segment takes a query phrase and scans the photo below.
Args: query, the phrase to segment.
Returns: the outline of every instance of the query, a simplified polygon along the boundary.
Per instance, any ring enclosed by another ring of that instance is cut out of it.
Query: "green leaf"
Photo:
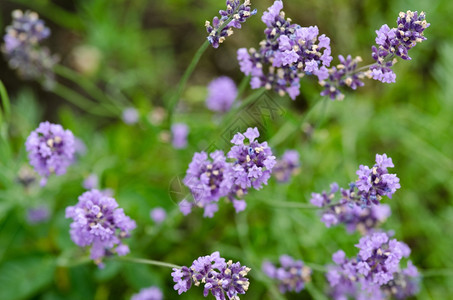
[[[50,257],[41,257],[33,256],[31,257],[26,257],[12,261],[7,261],[0,266],[0,286],[3,286],[0,290],[0,299],[7,299],[11,300],[24,298],[32,295],[45,286],[51,283],[55,267],[54,260]]]

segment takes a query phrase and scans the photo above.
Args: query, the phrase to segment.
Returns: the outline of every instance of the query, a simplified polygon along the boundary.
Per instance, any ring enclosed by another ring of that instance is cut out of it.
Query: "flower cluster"
[[[417,277],[417,272],[410,262],[407,269],[401,270],[399,265],[402,258],[409,256],[410,250],[407,245],[394,239],[390,239],[389,235],[385,233],[374,233],[374,234],[362,237],[356,246],[360,249],[359,253],[356,258],[347,259],[345,253],[341,250],[333,254],[333,260],[337,266],[330,266],[326,276],[331,287],[331,296],[335,299],[343,299],[348,296],[360,299],[370,298],[373,299],[386,299],[388,294],[392,294],[409,295],[416,292],[413,278]],[[405,284],[411,282],[413,285],[407,290]]]
[[[192,263],[191,267],[173,268],[172,276],[175,283],[174,288],[180,294],[189,290],[193,284],[198,287],[202,282],[204,285],[203,297],[208,297],[209,291],[218,300],[222,300],[226,299],[225,295],[230,299],[238,300],[240,294],[245,294],[249,286],[247,275],[251,268],[242,265],[238,262],[234,264],[231,260],[225,263],[225,259],[220,257],[219,252],[215,252],[210,255],[200,257]]]
[[[211,81],[208,86],[208,95],[206,100],[206,104],[209,109],[213,111],[221,112],[225,112],[229,111],[233,103],[236,98],[238,93],[236,85],[232,79],[226,76],[222,76]]]
[[[254,9],[253,12],[250,7],[250,0],[245,0],[242,4],[240,0],[226,0],[227,10],[220,10],[219,13],[221,15],[220,20],[216,15],[213,19],[212,24],[208,21],[206,21],[205,26],[208,34],[209,34],[207,38],[209,42],[214,48],[218,48],[220,43],[223,43],[226,37],[233,35],[233,28],[241,28],[241,23],[243,23],[251,16],[256,14],[258,10]],[[226,24],[224,23],[229,22]]]
[[[141,289],[139,293],[138,294],[134,294],[131,298],[131,300],[161,300],[163,299],[163,295],[161,290],[157,287],[153,286],[150,287]]]
[[[52,70],[54,65],[58,60],[55,56],[51,56],[50,51],[46,48],[39,45],[40,42],[50,36],[50,31],[39,18],[37,13],[28,11],[24,12],[20,10],[15,10],[12,14],[12,24],[6,28],[6,34],[4,37],[4,44],[2,51],[8,60],[11,68],[17,70],[19,75],[27,79],[45,79],[50,84],[53,80],[54,75]]]
[[[36,130],[32,131],[28,137],[25,144],[30,163],[38,174],[42,176],[41,185],[45,185],[48,177],[53,173],[57,175],[65,174],[68,166],[73,163],[75,150],[74,137],[70,130],[65,130],[60,124],[53,124],[46,121],[41,123]]]
[[[102,267],[101,261],[104,256],[116,253],[121,256],[130,252],[128,246],[122,243],[122,239],[129,237],[131,231],[136,227],[136,223],[124,214],[123,209],[119,208],[115,199],[104,195],[103,193],[97,190],[92,190],[84,193],[79,197],[78,202],[75,206],[70,206],[66,208],[66,218],[74,219],[70,226],[70,232],[71,238],[77,245],[82,247],[91,246],[90,256],[98,265]]]
[[[302,27],[296,24],[292,24],[289,18],[285,19],[285,13],[282,11],[283,7],[283,1],[277,0],[267,11],[263,13],[262,20],[267,27],[265,30],[266,39],[261,42],[259,51],[251,47],[248,51],[244,48],[239,49],[237,54],[241,70],[244,74],[252,76],[251,83],[252,88],[264,87],[267,89],[273,89],[281,95],[287,94],[294,100],[300,92],[300,77],[313,74],[318,76],[320,80],[327,78],[327,68],[332,60],[330,44],[330,39],[323,34],[319,36],[318,26]]]
[[[271,150],[266,142],[260,143],[255,139],[259,137],[259,132],[257,128],[248,128],[245,133],[237,133],[231,141],[234,145],[228,153],[226,158],[223,152],[219,150],[210,154],[211,160],[208,159],[208,155],[204,152],[195,154],[190,164],[183,182],[190,190],[193,196],[194,200],[193,204],[186,200],[180,202],[180,209],[185,214],[190,213],[193,206],[198,206],[204,208],[204,217],[213,217],[214,213],[218,210],[218,202],[220,198],[227,197],[233,204],[237,212],[244,210],[246,206],[245,201],[240,199],[246,194],[249,188],[260,189],[264,183],[266,184],[271,175],[272,170],[276,162]],[[232,161],[227,163],[227,158]]]
[[[408,50],[426,39],[422,32],[431,25],[425,21],[425,12],[418,13],[418,12],[407,11],[406,13],[400,12],[397,22],[397,28],[390,28],[386,24],[376,31],[377,36],[375,40],[378,47],[372,45],[372,57],[375,63],[368,67],[357,68],[362,59],[359,56],[353,59],[350,55],[345,59],[341,54],[339,57],[340,64],[335,67],[329,68],[325,78],[320,78],[320,85],[325,88],[320,95],[328,96],[333,100],[342,100],[345,96],[340,92],[339,88],[345,86],[354,90],[358,87],[365,85],[362,80],[365,78],[371,78],[386,83],[395,82],[396,75],[391,68],[397,61],[396,56],[400,57],[405,60],[411,59],[408,55]]]
[[[377,63],[370,67],[372,78],[379,81],[387,83],[395,82],[396,75],[391,68],[396,61],[395,56],[400,57],[405,60],[411,60],[407,52],[417,44],[427,39],[423,36],[423,31],[431,25],[425,21],[425,12],[418,13],[418,12],[407,11],[406,13],[400,12],[397,22],[397,28],[390,29],[388,25],[384,24],[377,32],[376,43],[379,47],[373,46],[372,49],[372,57]]]
[[[210,154],[211,161],[205,152],[195,153],[192,161],[190,164],[183,182],[190,189],[194,199],[194,205],[204,208],[204,216],[212,217],[213,215],[218,209],[217,203],[221,197],[227,196],[233,185],[233,172],[231,164],[227,162],[223,151],[218,150]]]
[[[291,257],[287,255],[282,255],[280,258],[281,267],[277,267],[268,261],[263,262],[262,267],[263,272],[269,277],[277,281],[278,283],[280,292],[284,293],[293,291],[297,293],[301,291],[304,287],[306,282],[310,281],[311,271],[309,267],[305,266],[301,260],[295,260]]]
[[[273,174],[277,181],[282,183],[283,182],[288,182],[291,176],[297,174],[299,171],[300,164],[299,161],[299,153],[294,150],[287,150],[280,159],[278,159],[273,169]]]

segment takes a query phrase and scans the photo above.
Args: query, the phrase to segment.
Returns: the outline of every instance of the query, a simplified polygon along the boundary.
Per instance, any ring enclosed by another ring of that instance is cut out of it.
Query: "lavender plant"
[[[273,169],[273,175],[278,182],[284,183],[289,181],[291,176],[298,174],[300,169],[299,154],[296,150],[286,150],[280,159],[277,159],[276,163]]]
[[[241,23],[243,23],[251,16],[257,13],[257,9],[251,10],[250,5],[251,5],[250,0],[244,0],[244,2],[241,0],[226,0],[227,10],[219,10],[220,20],[216,15],[213,19],[212,24],[208,21],[206,21],[205,26],[208,34],[209,34],[207,38],[209,42],[214,48],[218,48],[219,44],[223,43],[225,39],[233,34],[233,28],[241,28]]]
[[[60,124],[54,124],[47,122],[41,122],[38,128],[30,133],[25,144],[30,163],[38,174],[42,176],[41,185],[45,185],[49,176],[53,173],[57,175],[62,175],[66,173],[67,167],[73,163],[74,153],[75,152],[74,137],[70,130],[65,130]]]
[[[16,10],[12,12],[12,24],[6,28],[6,34],[4,37],[4,43],[2,51],[7,59],[11,68],[17,70],[20,76],[26,79],[32,79],[45,80],[48,85],[52,84],[54,79],[53,68],[58,60],[57,56],[51,55],[49,49],[40,45],[41,42],[50,36],[50,30],[39,17],[37,13],[29,11],[24,12],[20,10]]]
[[[279,260],[281,267],[278,267],[268,261],[264,261],[262,265],[262,270],[270,279],[275,280],[278,284],[280,292],[283,293],[294,291],[294,292],[298,293],[304,289],[305,283],[311,280],[311,275],[312,271],[309,267],[305,266],[301,260],[294,260],[291,256],[287,255],[282,255]]]
[[[94,260],[99,267],[103,267],[102,258],[105,256],[109,256],[115,253],[121,256],[125,255],[129,253],[129,247],[122,242],[123,239],[129,237],[132,230],[136,228],[136,223],[129,217],[125,215],[123,209],[119,208],[115,199],[107,196],[97,190],[92,190],[82,194],[79,198],[77,205],[66,207],[66,218],[72,218],[71,228],[70,232],[71,238],[78,246],[83,247],[91,246],[90,253],[90,258]]]
[[[193,285],[198,286],[202,283],[204,284],[204,289],[203,293],[204,297],[208,296],[209,292],[218,300],[231,299],[235,300],[240,299],[238,295],[245,294],[249,287],[249,281],[246,277],[248,273],[251,269],[245,266],[241,266],[240,262],[234,263],[231,260],[225,263],[225,259],[220,256],[219,252],[215,252],[210,255],[200,257],[192,263],[191,267],[184,266],[180,268],[173,268],[172,278],[175,283],[174,289],[180,294],[189,290]]]

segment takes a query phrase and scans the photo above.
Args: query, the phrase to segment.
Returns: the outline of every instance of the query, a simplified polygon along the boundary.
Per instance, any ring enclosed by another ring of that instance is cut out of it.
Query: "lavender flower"
[[[238,93],[236,85],[232,79],[226,76],[222,76],[211,81],[208,86],[208,95],[206,100],[206,104],[209,109],[213,111],[223,112],[227,112],[231,107]]]
[[[398,56],[405,60],[411,60],[407,52],[417,44],[427,39],[423,36],[423,31],[431,25],[425,21],[425,12],[418,13],[418,12],[407,11],[406,13],[400,12],[397,22],[397,28],[390,29],[386,24],[376,31],[377,36],[376,41],[378,47],[374,46],[372,48],[372,57],[377,63],[370,67],[372,78],[385,83],[395,82],[396,75],[391,68],[396,62],[395,56]]]
[[[53,80],[54,76],[52,69],[58,60],[56,56],[51,56],[48,49],[40,46],[39,43],[50,36],[50,29],[44,26],[44,21],[40,20],[38,14],[34,12],[26,11],[25,13],[20,10],[16,10],[12,12],[12,24],[6,28],[6,34],[3,39],[5,43],[2,48],[2,51],[9,62],[10,67],[17,70],[19,75],[27,79],[45,79],[47,84],[51,84]]]
[[[62,126],[57,124],[52,124],[46,121],[41,123],[38,128],[30,133],[25,144],[30,163],[38,174],[42,176],[41,185],[45,185],[48,177],[53,173],[57,175],[64,175],[68,166],[72,163],[75,150],[74,141],[74,136],[70,130],[64,130]]]
[[[260,43],[260,48],[258,51],[253,48],[247,50],[243,48],[238,50],[238,59],[241,70],[244,74],[252,76],[251,83],[252,88],[264,87],[267,89],[273,89],[282,96],[286,93],[294,100],[300,92],[300,85],[299,81],[305,74],[310,75],[314,74],[320,78],[325,78],[325,75],[332,59],[331,55],[330,39],[324,35],[319,36],[319,31],[316,26],[302,27],[296,24],[291,24],[291,19],[285,19],[285,14],[282,10],[283,6],[283,1],[277,0],[267,11],[263,13],[262,20],[267,26],[265,30],[266,39]]]
[[[104,256],[116,253],[121,256],[130,252],[128,246],[122,243],[122,239],[129,237],[131,231],[136,227],[136,223],[124,214],[123,209],[119,208],[117,203],[114,198],[108,197],[98,190],[93,190],[83,193],[79,198],[79,202],[74,206],[70,206],[66,208],[66,218],[73,218],[70,231],[71,238],[77,245],[82,247],[91,246],[90,256],[98,265],[102,266],[101,261]]]
[[[166,218],[166,212],[164,209],[160,207],[156,207],[150,211],[150,216],[153,221],[158,224],[162,223]]]
[[[175,283],[174,288],[180,294],[190,289],[192,285],[199,286],[202,282],[204,285],[203,297],[208,297],[209,291],[218,300],[222,300],[226,299],[225,295],[230,299],[239,300],[239,294],[245,294],[249,286],[249,280],[245,277],[251,269],[240,265],[240,262],[234,263],[231,260],[225,263],[225,259],[220,257],[219,252],[215,252],[210,255],[200,257],[194,261],[191,267],[173,268],[172,276]]]
[[[186,176],[183,181],[186,186],[190,189],[195,201],[194,205],[204,208],[204,216],[213,217],[214,213],[219,209],[217,203],[220,198],[226,196],[231,190],[233,183],[233,172],[232,165],[226,162],[226,158],[223,152],[219,150],[210,154],[210,160],[205,152],[195,153],[187,171]]]
[[[305,282],[310,281],[311,272],[312,272],[310,268],[304,265],[304,263],[300,260],[295,261],[293,258],[287,255],[282,255],[280,258],[281,267],[277,267],[268,261],[263,262],[262,267],[263,272],[269,277],[276,280],[278,283],[280,292],[284,293],[293,291],[297,293],[301,291],[305,287]]]
[[[350,55],[345,59],[341,55],[339,56],[340,64],[324,71],[321,77],[318,75],[320,85],[325,88],[320,95],[328,96],[333,100],[342,100],[345,96],[340,92],[340,88],[346,86],[354,90],[358,87],[364,85],[363,78],[371,78],[386,83],[391,83],[396,81],[396,75],[391,68],[397,61],[396,57],[400,57],[405,60],[411,59],[408,55],[408,50],[426,39],[422,32],[431,25],[425,21],[425,13],[407,11],[406,13],[400,12],[397,22],[397,28],[390,28],[386,23],[376,32],[377,36],[375,40],[378,47],[372,45],[372,57],[375,63],[368,67],[357,68],[359,63],[363,60],[359,57],[352,59]]]
[[[40,207],[32,208],[28,209],[27,214],[27,222],[30,224],[35,224],[44,222],[48,220],[50,216],[50,212],[48,207],[46,206],[38,206]]]
[[[150,287],[141,289],[139,293],[138,294],[134,294],[131,298],[131,300],[162,300],[163,298],[163,294],[161,290],[157,287],[153,286]]]
[[[333,255],[333,260],[337,266],[329,266],[326,276],[331,287],[330,295],[335,299],[345,299],[347,296],[358,299],[386,299],[392,295],[400,295],[402,300],[410,295],[414,295],[417,291],[416,279],[418,274],[412,263],[408,263],[408,268],[404,270],[400,270],[399,263],[402,257],[408,257],[410,250],[407,245],[394,239],[390,240],[389,234],[384,233],[375,233],[368,236],[362,237],[359,243],[356,247],[360,248],[359,254],[355,258],[347,259],[344,252],[340,250]],[[406,283],[414,284],[406,290]]]
[[[129,107],[125,109],[124,109],[122,113],[122,118],[125,124],[132,125],[137,123],[139,118],[139,113],[137,109],[133,107]]]
[[[227,10],[220,10],[219,13],[221,15],[220,20],[217,16],[213,18],[212,24],[208,21],[205,22],[205,26],[208,34],[209,34],[207,38],[209,42],[214,48],[218,48],[220,43],[223,43],[226,37],[233,35],[233,28],[241,28],[241,23],[243,23],[252,15],[254,15],[258,12],[255,8],[252,12],[250,6],[251,5],[250,0],[246,0],[241,4],[242,0],[226,0]],[[229,22],[226,24],[224,23]]]
[[[260,143],[255,139],[259,137],[259,132],[257,128],[248,128],[244,134],[240,133],[236,134],[231,141],[234,145],[226,156],[229,158],[234,159],[234,164],[233,168],[235,180],[234,183],[243,189],[246,189],[252,187],[258,190],[261,189],[263,184],[267,184],[267,180],[270,178],[272,170],[276,162],[275,156],[273,156],[271,150],[266,142]],[[249,142],[244,142],[246,138]]]
[[[299,161],[299,153],[294,150],[286,150],[281,159],[277,160],[276,164],[273,169],[273,173],[278,182],[288,182],[291,176],[297,174],[299,171],[300,164]]]
[[[367,166],[360,165],[359,170],[355,173],[360,177],[355,183],[359,191],[358,194],[363,205],[378,204],[384,195],[392,199],[392,195],[400,188],[399,179],[395,174],[389,174],[386,168],[390,168],[394,167],[392,160],[385,154],[382,155],[376,154],[376,164],[371,169]]]
[[[87,176],[83,182],[83,188],[87,190],[96,189],[99,187],[99,179],[97,175],[95,174],[90,174],[88,177]]]
[[[182,123],[176,123],[171,126],[172,138],[172,143],[174,148],[177,149],[182,149],[187,147],[187,137],[189,132],[189,128],[186,124]]]

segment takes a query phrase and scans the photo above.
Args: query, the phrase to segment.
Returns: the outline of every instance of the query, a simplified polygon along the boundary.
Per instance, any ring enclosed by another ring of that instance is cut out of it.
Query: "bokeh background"
[[[187,123],[190,128],[189,143],[187,149],[175,150],[168,141],[168,126],[158,118],[165,112],[167,95],[174,90],[195,52],[205,39],[204,21],[209,20],[226,6],[223,0],[78,0],[74,1],[22,0],[0,0],[0,26],[2,33],[9,23],[13,9],[29,9],[38,12],[53,32],[45,44],[61,58],[61,64],[77,72],[106,92],[139,109],[140,123],[127,126],[119,117],[101,117],[82,110],[35,82],[22,80],[8,66],[4,58],[0,58],[0,78],[6,86],[12,102],[12,116],[9,126],[9,144],[0,146],[0,299],[127,299],[142,288],[155,285],[163,290],[165,299],[177,299],[169,269],[108,259],[103,270],[84,260],[85,253],[71,241],[68,233],[70,221],[64,218],[65,207],[76,203],[78,196],[83,193],[82,182],[91,172],[99,175],[101,187],[112,189],[119,204],[139,225],[128,242],[132,256],[188,265],[196,258],[218,250],[225,257],[252,267],[250,289],[243,299],[277,299],[276,286],[259,271],[263,259],[276,261],[282,253],[320,266],[331,263],[331,253],[343,248],[349,257],[354,255],[359,235],[347,233],[343,226],[328,229],[320,221],[316,210],[279,207],[278,203],[285,201],[308,203],[311,193],[325,190],[334,180],[343,186],[355,179],[355,171],[360,164],[373,165],[375,153],[386,153],[392,157],[402,186],[388,203],[392,209],[392,215],[382,227],[386,230],[394,230],[396,238],[407,243],[412,248],[411,259],[424,274],[418,299],[453,299],[453,203],[453,46],[452,1],[396,0],[389,1],[351,0],[284,1],[287,16],[302,26],[317,25],[331,40],[333,55],[361,55],[365,63],[371,63],[370,48],[374,43],[375,32],[384,22],[394,27],[399,12],[409,10],[425,11],[431,25],[425,32],[427,40],[411,50],[412,61],[401,61],[394,67],[398,82],[391,84],[369,81],[356,92],[346,94],[345,101],[333,102],[318,96],[321,89],[313,78],[302,79],[301,95],[294,101],[267,93],[278,104],[281,113],[275,117],[262,117],[263,139],[270,140],[274,152],[279,156],[287,149],[296,149],[300,154],[302,171],[287,184],[278,184],[273,180],[260,191],[252,191],[246,198],[247,210],[236,215],[231,205],[223,203],[213,219],[203,218],[200,210],[184,218],[175,204],[187,191],[179,184],[194,153],[213,145],[223,145],[220,135],[230,123],[219,122],[219,117],[205,108],[206,86],[216,76],[229,75],[239,84],[243,77],[236,62],[236,50],[241,47],[257,47],[265,29],[260,17],[272,1],[252,0],[252,7],[258,8],[258,15],[251,18],[217,49],[208,48],[190,79],[174,116],[175,121]],[[63,124],[86,144],[87,151],[64,176],[51,178],[44,189],[34,185],[26,190],[17,180],[19,171],[28,165],[24,144],[29,133],[45,120]],[[302,293],[284,295],[280,299],[322,299],[327,284],[322,273],[314,271],[312,281]],[[48,205],[52,217],[46,222],[32,226],[26,220],[27,208]],[[153,224],[148,211],[157,206],[164,207],[169,214],[162,225]],[[79,85],[58,76],[58,81],[86,97],[91,98]],[[178,299],[201,299],[202,288],[193,288]],[[252,93],[248,87],[244,96]]]

